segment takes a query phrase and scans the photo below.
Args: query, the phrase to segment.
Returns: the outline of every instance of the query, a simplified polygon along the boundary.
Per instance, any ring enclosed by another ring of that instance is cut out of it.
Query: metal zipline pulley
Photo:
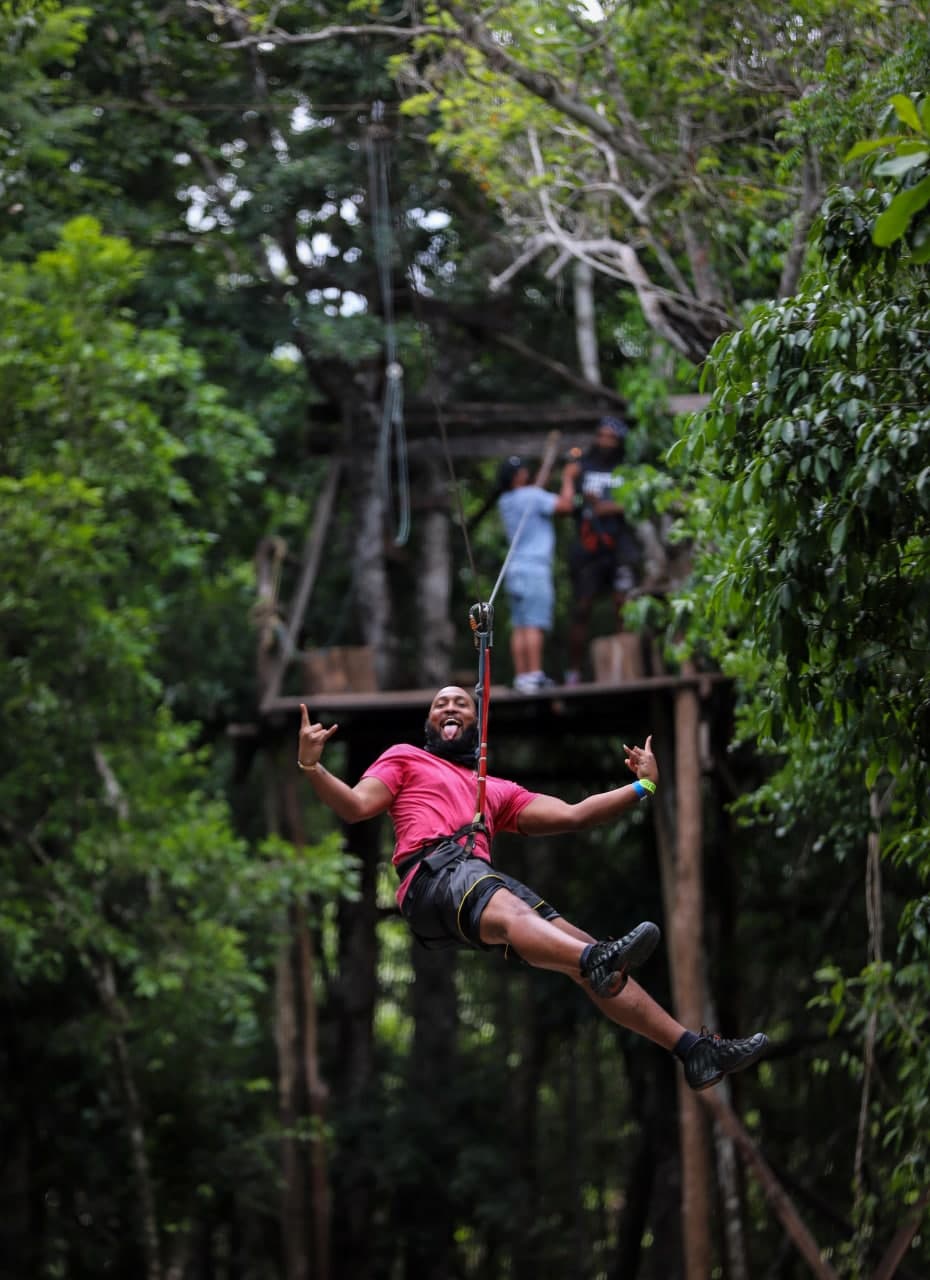
[[[473,604],[469,611],[469,621],[473,634],[475,647],[480,650],[484,641],[482,637],[486,637],[486,647],[491,649],[493,642],[493,604],[481,602]]]

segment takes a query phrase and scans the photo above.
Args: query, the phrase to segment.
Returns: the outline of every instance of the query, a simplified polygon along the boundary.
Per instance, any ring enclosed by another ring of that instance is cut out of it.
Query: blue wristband
[[[647,789],[642,784],[639,780],[635,780],[632,785],[638,799],[641,799],[648,795]]]

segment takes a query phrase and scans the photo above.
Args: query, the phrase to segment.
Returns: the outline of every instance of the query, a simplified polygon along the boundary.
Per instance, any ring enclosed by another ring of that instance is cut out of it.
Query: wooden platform
[[[728,698],[732,681],[717,673],[701,673],[688,676],[663,675],[616,683],[583,683],[532,694],[517,693],[507,685],[492,685],[490,709],[490,731],[496,739],[509,736],[534,736],[551,732],[578,734],[615,734],[641,738],[651,730],[659,705],[668,708],[678,690],[694,689],[702,702]],[[306,703],[313,719],[340,725],[340,736],[391,737],[397,741],[421,741],[423,723],[436,689],[412,689],[367,693],[323,693],[283,696],[270,700],[263,709],[264,717],[278,727],[297,723],[301,701]]]

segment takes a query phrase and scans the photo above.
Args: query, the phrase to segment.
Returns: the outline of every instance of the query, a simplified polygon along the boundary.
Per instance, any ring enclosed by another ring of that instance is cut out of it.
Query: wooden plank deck
[[[729,696],[732,681],[717,672],[683,676],[669,675],[642,678],[619,683],[589,682],[528,694],[518,693],[507,685],[491,685],[490,727],[494,737],[529,736],[551,732],[591,734],[620,733],[640,737],[649,731],[658,706],[670,707],[678,690],[694,689],[703,702]],[[339,722],[341,732],[377,737],[393,733],[398,741],[419,741],[425,716],[436,689],[387,690],[375,693],[344,692],[278,696],[262,706],[263,717],[277,727],[297,722],[301,702],[305,702],[313,718],[324,723]]]

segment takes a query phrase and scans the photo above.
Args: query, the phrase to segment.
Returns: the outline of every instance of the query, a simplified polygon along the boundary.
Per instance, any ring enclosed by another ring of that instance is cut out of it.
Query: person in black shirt
[[[599,421],[594,442],[582,456],[566,465],[562,488],[569,482],[574,490],[574,511],[577,533],[569,552],[573,605],[568,644],[569,651],[565,682],[572,685],[580,680],[594,599],[611,592],[617,613],[618,631],[623,629],[622,617],[624,605],[638,582],[642,553],[637,537],[615,497],[615,490],[622,481],[622,469],[629,426],[623,419],[607,415]]]

